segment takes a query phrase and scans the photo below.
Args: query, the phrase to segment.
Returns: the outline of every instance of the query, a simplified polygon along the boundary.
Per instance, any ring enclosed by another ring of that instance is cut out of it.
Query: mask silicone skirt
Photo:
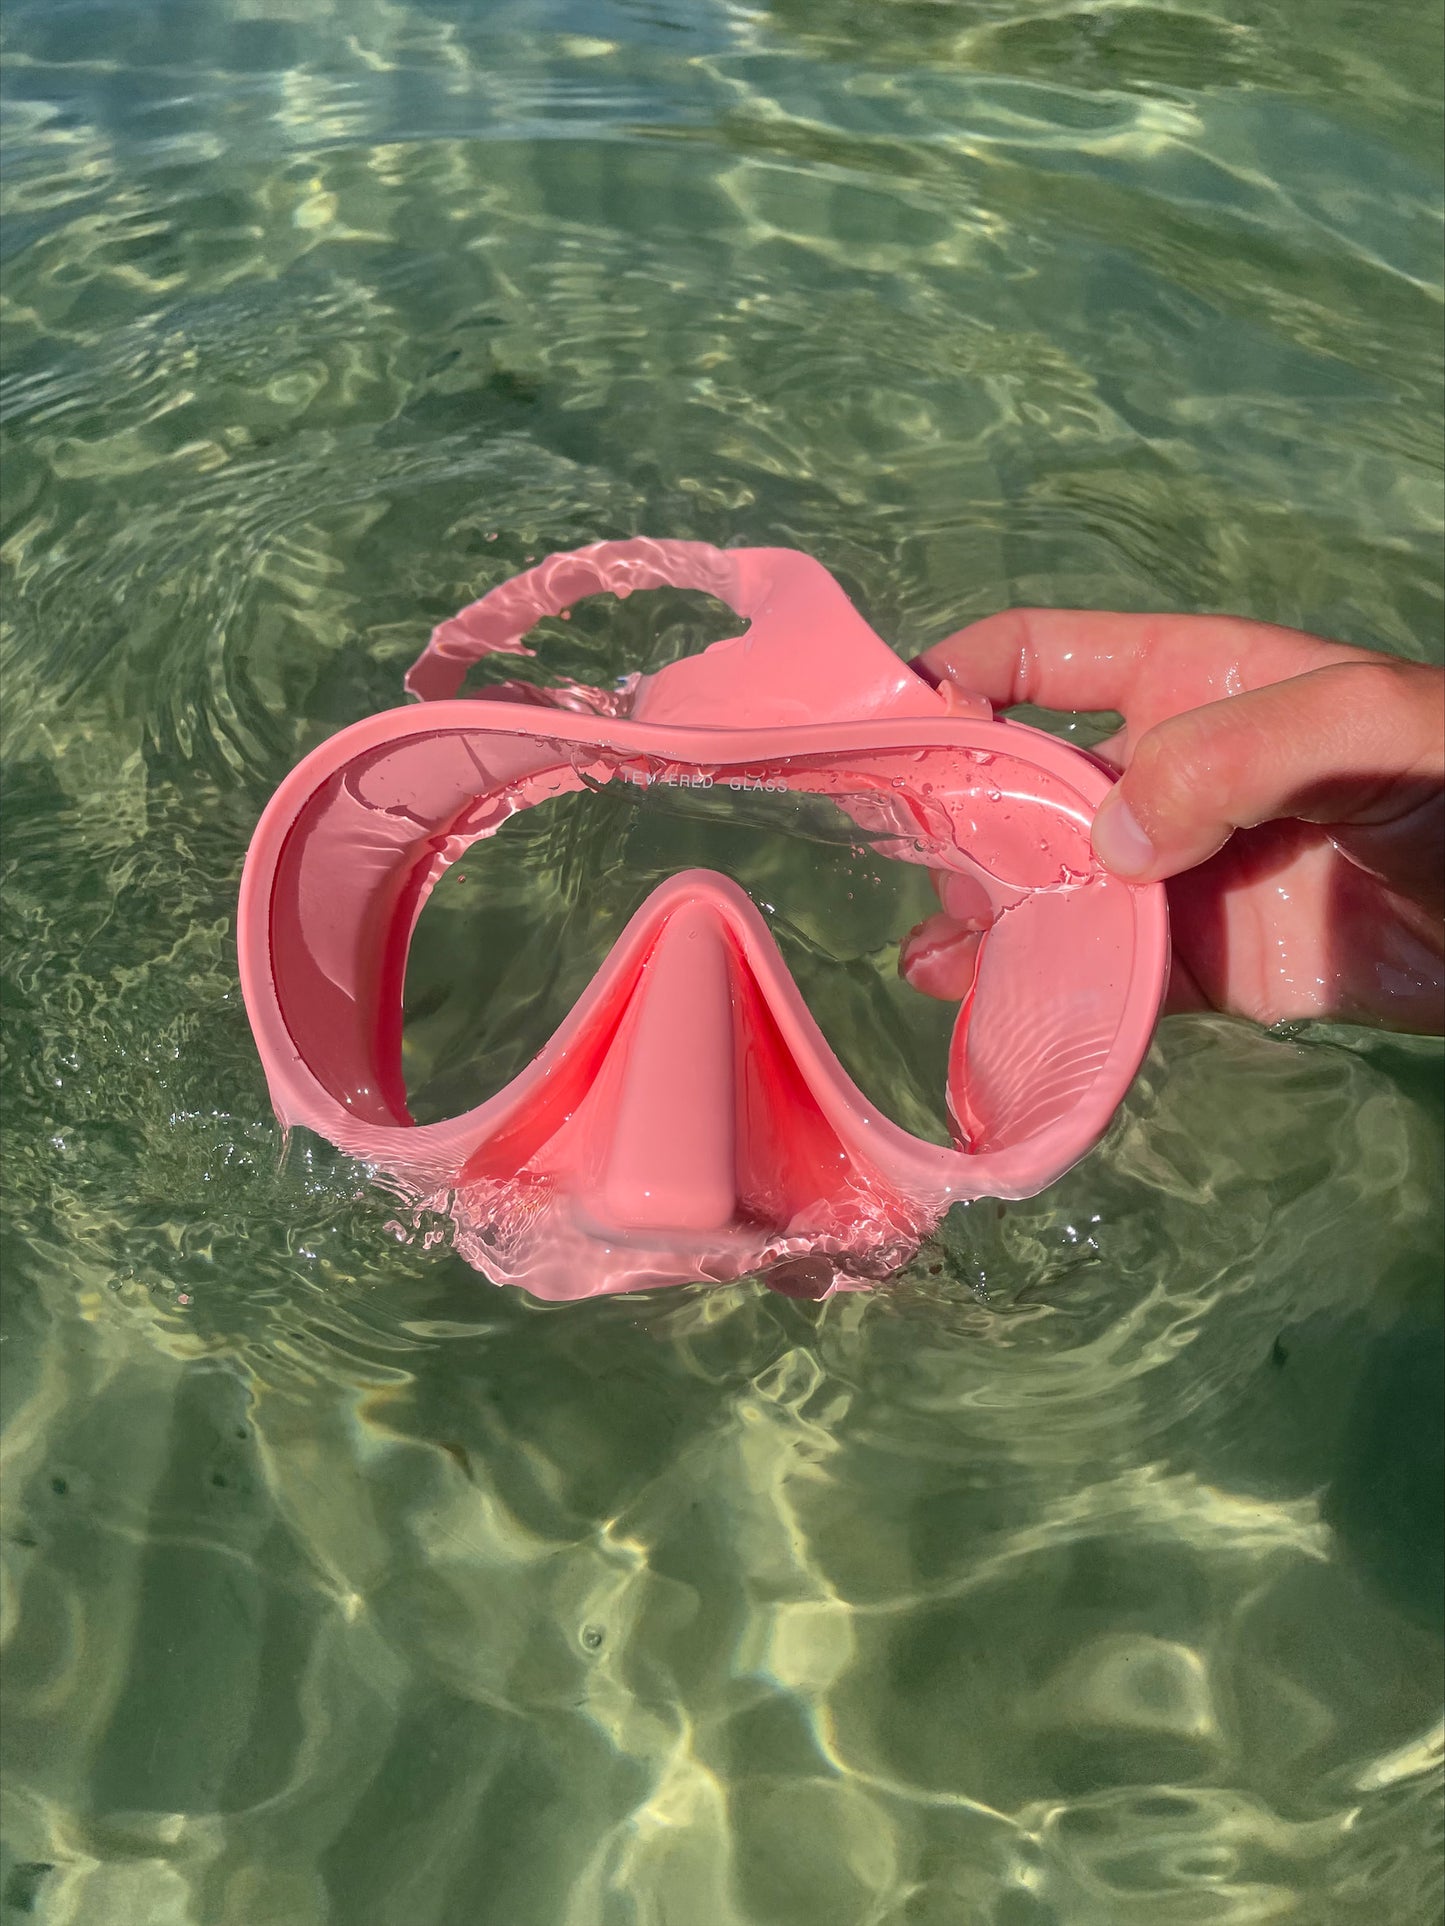
[[[1128,887],[1094,863],[1087,829],[1110,777],[1063,742],[975,710],[955,715],[867,629],[820,566],[787,551],[713,551],[691,544],[611,544],[555,561],[494,593],[512,620],[535,621],[549,592],[572,601],[638,561],[671,581],[707,569],[708,587],[754,618],[749,633],[614,694],[528,690],[529,701],[444,698],[356,723],[316,749],[284,782],[257,827],[243,877],[238,933],[243,991],[279,1118],[315,1130],[417,1202],[451,1212],[459,1251],[488,1276],[555,1299],[740,1274],[806,1256],[841,1278],[877,1278],[904,1261],[954,1200],[1030,1195],[1067,1169],[1098,1140],[1137,1069],[1157,1015],[1168,957],[1163,890]],[[957,1143],[945,1147],[909,1135],[862,1097],[819,1033],[756,906],[727,877],[686,870],[653,890],[548,1045],[505,1089],[456,1118],[418,1126],[409,1118],[401,1068],[402,994],[410,940],[429,889],[466,848],[540,800],[615,782],[809,794],[830,801],[886,855],[942,873],[984,926],[971,988],[959,1011],[943,1076]],[[853,715],[768,723],[768,696],[796,717],[799,658],[811,652],[837,671],[819,685],[819,659],[803,665],[817,711],[848,703]],[[472,655],[498,645],[485,599],[465,636]],[[820,633],[806,630],[814,572],[826,585]],[[588,699],[630,714],[587,713]]]

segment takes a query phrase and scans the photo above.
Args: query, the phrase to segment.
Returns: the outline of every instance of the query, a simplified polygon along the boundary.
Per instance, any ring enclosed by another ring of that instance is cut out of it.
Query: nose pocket
[[[718,1229],[733,1222],[737,1207],[735,998],[731,947],[715,889],[699,882],[666,919],[633,988],[631,1020],[616,1047],[624,1051],[617,1101],[611,1115],[597,1117],[604,1168],[597,1215],[623,1229],[666,1228],[693,1231]]]

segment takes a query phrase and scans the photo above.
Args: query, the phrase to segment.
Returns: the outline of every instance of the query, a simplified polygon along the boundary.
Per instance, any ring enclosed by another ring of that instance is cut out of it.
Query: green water
[[[487,1285],[322,1145],[279,1140],[240,1004],[231,943],[246,838],[282,773],[335,727],[392,702],[431,623],[544,550],[634,531],[813,550],[904,652],[1009,601],[1226,609],[1441,659],[1441,8],[1247,0],[1235,7],[699,1],[10,0],[5,13],[4,552],[4,1921],[96,1926],[1434,1926],[1441,1916],[1441,1046],[1337,1029],[1273,1035],[1225,1018],[1169,1019],[1105,1145],[1032,1203],[961,1211],[892,1290],[807,1305],[747,1285],[544,1309]],[[883,1022],[879,939],[819,910],[800,866],[786,906],[869,1076],[911,1103],[914,1073]],[[717,633],[683,597],[590,607],[545,637],[545,668],[599,682]],[[433,918],[528,1010],[511,952],[460,896]],[[445,1006],[441,981],[412,1041],[446,1067],[487,1000]],[[596,808],[535,874],[584,876],[619,846]],[[509,869],[508,941],[540,943],[522,844]]]

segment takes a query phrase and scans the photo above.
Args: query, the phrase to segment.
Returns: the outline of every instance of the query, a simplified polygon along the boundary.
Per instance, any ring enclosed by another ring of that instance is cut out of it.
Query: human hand
[[[1094,818],[1093,847],[1104,866],[1132,882],[1167,882],[1174,958],[1166,1010],[1213,1008],[1267,1023],[1308,1017],[1363,1022],[1430,1034],[1445,1033],[1445,672],[1274,626],[1228,617],[1015,610],[985,618],[932,647],[913,665],[930,680],[984,696],[999,710],[1025,702],[1054,710],[1118,713],[1125,727],[1092,752],[1122,776]],[[944,908],[905,943],[900,968],[917,987],[940,996],[964,994],[980,926],[950,915],[946,880],[939,886]]]

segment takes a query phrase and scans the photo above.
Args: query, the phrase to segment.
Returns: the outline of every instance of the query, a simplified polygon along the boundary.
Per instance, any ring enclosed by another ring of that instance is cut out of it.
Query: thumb
[[[1108,870],[1137,882],[1160,880],[1201,863],[1219,849],[1235,829],[1285,817],[1332,824],[1385,824],[1407,814],[1441,783],[1440,727],[1434,714],[1437,671],[1385,659],[1334,664],[1185,712],[1154,725],[1132,747],[1123,776],[1096,813],[1092,832],[1095,851]]]

